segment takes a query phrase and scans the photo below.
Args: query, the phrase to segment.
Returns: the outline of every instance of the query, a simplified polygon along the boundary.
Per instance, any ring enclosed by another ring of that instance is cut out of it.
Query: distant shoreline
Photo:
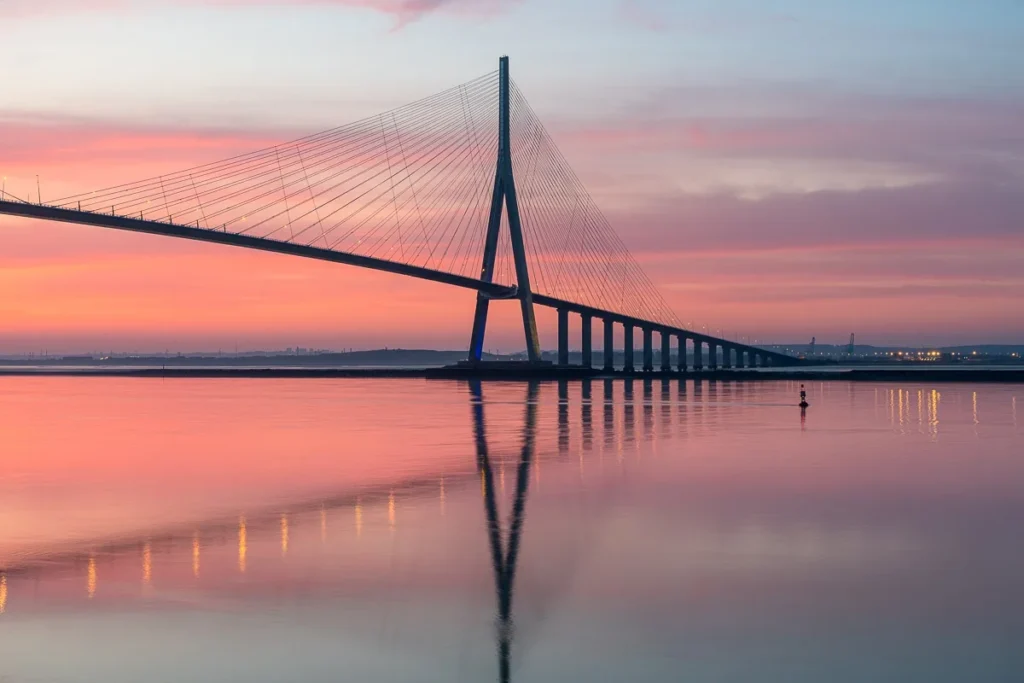
[[[905,369],[825,370],[796,368],[758,371],[754,370],[725,370],[682,373],[657,371],[609,372],[597,369],[544,367],[535,369],[494,367],[466,368],[251,368],[170,367],[166,368],[83,368],[71,369],[52,366],[43,368],[0,368],[0,377],[66,377],[177,378],[203,378],[292,379],[389,378],[520,381],[531,380],[555,381],[559,380],[640,379],[695,379],[725,381],[813,381],[1007,383],[1024,383],[1024,369]]]

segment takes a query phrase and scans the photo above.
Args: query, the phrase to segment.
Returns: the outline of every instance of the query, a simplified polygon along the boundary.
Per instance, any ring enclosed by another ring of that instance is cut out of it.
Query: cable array
[[[307,245],[464,275],[479,272],[497,152],[498,82],[496,72],[400,108],[331,130],[236,157],[153,178],[58,200],[56,206],[201,228]]]
[[[533,290],[553,297],[635,317],[680,327],[680,322],[624,244],[557,147],[546,129],[517,86],[512,82],[510,94],[513,166],[524,230]]]
[[[499,79],[495,72],[408,105],[346,125],[275,146],[185,170],[57,200],[57,206],[318,247],[470,277],[479,277],[498,153]],[[679,322],[592,199],[517,86],[510,83],[511,152],[533,289],[538,293],[642,319],[679,326]],[[504,210],[493,280],[509,286],[517,282],[506,211]]]

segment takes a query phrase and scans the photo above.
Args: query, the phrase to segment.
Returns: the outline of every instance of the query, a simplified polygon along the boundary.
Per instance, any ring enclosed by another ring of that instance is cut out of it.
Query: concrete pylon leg
[[[591,368],[593,364],[592,353],[592,317],[585,314],[581,316],[581,334],[582,366],[585,368]]]
[[[609,371],[614,370],[614,322],[609,318],[603,319],[604,333],[603,349],[604,361],[604,370]]]
[[[634,367],[633,326],[629,324],[624,324],[624,371],[630,372],[634,371]]]
[[[648,372],[653,371],[653,330],[649,327],[645,327],[643,330],[643,371]]]
[[[661,370],[666,372],[671,371],[672,367],[671,358],[671,335],[664,331],[660,331],[661,339]]]
[[[557,310],[558,322],[558,364],[562,366],[568,365],[569,359],[569,321],[568,323],[569,313],[568,309],[561,308]]]

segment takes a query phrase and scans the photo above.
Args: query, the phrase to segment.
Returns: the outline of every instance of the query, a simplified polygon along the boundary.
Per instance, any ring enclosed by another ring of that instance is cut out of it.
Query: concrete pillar
[[[687,337],[680,335],[677,340],[678,342],[678,356],[677,358],[678,368],[680,372],[686,372],[688,367],[687,352]]]
[[[708,365],[709,369],[714,370],[718,370],[718,345],[710,341],[708,345],[709,351],[709,358]]]
[[[703,341],[694,337],[693,343],[694,351],[694,370],[699,371],[703,369]]]
[[[628,372],[634,371],[634,358],[633,335],[634,327],[630,324],[624,324],[624,370]]]
[[[603,319],[604,331],[603,353],[604,355],[604,370],[609,371],[614,370],[614,321],[610,318]]]
[[[733,360],[734,348],[728,345],[722,345],[722,369],[731,369],[733,365]]]
[[[581,385],[581,416],[582,436],[583,450],[591,450],[593,437],[592,410],[592,380],[588,378],[583,378]]]
[[[649,327],[645,327],[643,330],[643,371],[648,372],[653,371],[653,330]]]
[[[585,314],[581,314],[581,335],[582,357],[582,366],[585,368],[592,368],[592,316]]]
[[[569,350],[568,346],[569,334],[569,313],[568,309],[561,308],[557,310],[558,322],[558,364],[562,366],[568,365],[568,358]]]
[[[755,362],[755,357],[753,351],[748,350],[746,353],[746,367],[750,368],[755,367],[756,363]]]
[[[610,379],[605,379],[603,385],[602,415],[603,419],[603,435],[604,443],[609,446],[614,443],[615,439],[614,395],[614,382]]]
[[[661,369],[666,372],[671,371],[672,367],[671,360],[671,335],[664,330],[660,332],[661,338]]]
[[[558,448],[559,454],[565,455],[568,451],[569,441],[569,418],[568,395],[568,382],[565,380],[558,380]]]

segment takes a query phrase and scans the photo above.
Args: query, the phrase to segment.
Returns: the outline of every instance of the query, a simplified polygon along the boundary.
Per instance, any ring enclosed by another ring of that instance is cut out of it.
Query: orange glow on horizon
[[[90,555],[87,570],[87,596],[90,600],[95,597],[97,586],[97,571],[95,557],[94,555]]]
[[[200,553],[201,549],[199,532],[198,530],[193,534],[192,549],[192,569],[193,577],[198,578],[200,570]]]
[[[239,517],[238,540],[238,568],[241,573],[245,573],[247,568],[246,564],[247,554],[247,537],[246,520],[244,516]]]

